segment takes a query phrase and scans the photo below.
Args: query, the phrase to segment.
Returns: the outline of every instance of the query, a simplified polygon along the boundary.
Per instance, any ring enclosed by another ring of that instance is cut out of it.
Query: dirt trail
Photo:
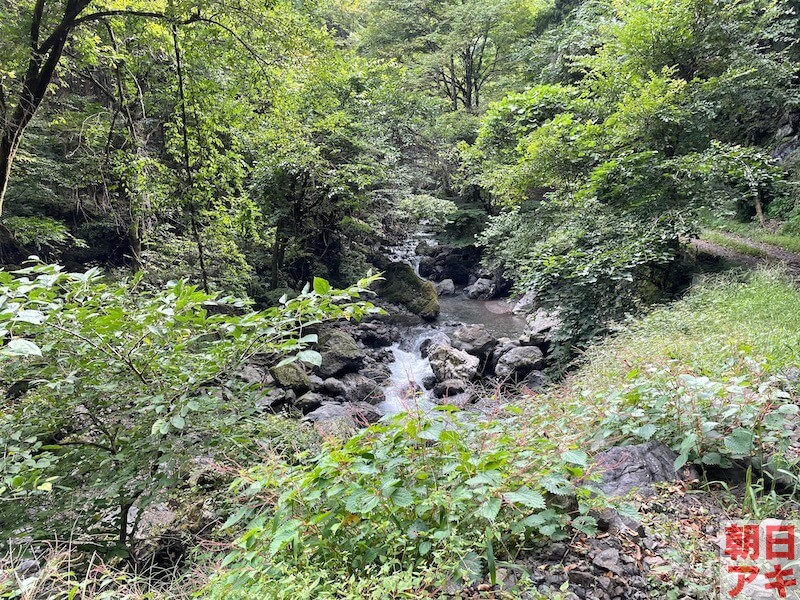
[[[722,258],[750,266],[756,266],[764,264],[783,264],[793,273],[800,276],[800,253],[793,252],[768,244],[727,232],[715,231],[716,234],[725,237],[735,244],[745,245],[755,250],[759,255],[749,254],[730,247],[706,240],[698,239],[690,240],[691,245],[699,252]]]

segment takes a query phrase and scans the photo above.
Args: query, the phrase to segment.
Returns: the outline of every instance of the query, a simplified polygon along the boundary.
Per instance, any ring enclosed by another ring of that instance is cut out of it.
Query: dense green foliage
[[[307,347],[317,339],[308,329],[326,319],[359,318],[373,310],[370,304],[356,301],[373,280],[365,280],[347,290],[334,290],[323,280],[277,307],[260,312],[249,311],[241,301],[208,295],[181,281],[155,291],[143,289],[141,280],[108,284],[96,270],[76,275],[45,266],[28,268],[14,276],[0,274],[0,333],[10,339],[0,348],[2,380],[14,382],[4,403],[0,435],[3,451],[0,515],[8,528],[3,537],[26,535],[36,539],[66,538],[78,526],[86,545],[130,551],[129,539],[135,534],[140,519],[133,520],[132,506],[140,516],[147,507],[164,500],[202,453],[225,453],[249,444],[247,437],[258,433],[250,423],[259,415],[258,392],[235,372],[255,355],[275,355],[318,364],[320,355]],[[21,499],[37,502],[35,514],[27,515],[29,505]]]
[[[588,464],[585,452],[571,449],[559,455],[559,445],[544,435],[523,440],[509,432],[508,424],[522,418],[521,414],[507,422],[482,422],[453,413],[455,407],[444,407],[437,415],[403,415],[372,427],[341,446],[331,446],[307,465],[270,464],[251,472],[240,484],[247,501],[259,506],[257,516],[239,542],[239,548],[223,561],[229,567],[213,584],[214,593],[224,597],[235,592],[274,598],[365,597],[447,584],[446,578],[465,583],[480,580],[487,571],[494,582],[497,562],[512,561],[534,545],[537,538],[565,539],[570,526],[589,533],[596,531],[595,519],[585,513],[600,500],[592,500],[587,490],[576,491],[583,502],[573,505],[570,499]],[[238,520],[253,510],[244,509],[230,521]],[[260,496],[270,507],[266,512],[261,507]],[[274,490],[287,490],[274,500]]]
[[[523,290],[534,287],[550,305],[569,307],[567,341],[582,343],[641,303],[650,303],[665,286],[664,268],[679,257],[679,237],[694,233],[695,211],[702,208],[748,220],[773,208],[777,214],[789,208],[789,175],[758,144],[771,141],[780,121],[796,102],[794,50],[790,38],[795,16],[788,7],[773,2],[724,3],[695,0],[683,2],[590,2],[582,5],[538,40],[558,53],[560,64],[531,74],[538,83],[522,93],[512,94],[489,107],[475,144],[462,146],[468,178],[489,190],[496,201],[511,208],[495,219],[482,237],[491,260],[502,266]],[[574,36],[591,32],[591,45],[574,47]],[[589,316],[590,302],[602,306],[595,319]]]

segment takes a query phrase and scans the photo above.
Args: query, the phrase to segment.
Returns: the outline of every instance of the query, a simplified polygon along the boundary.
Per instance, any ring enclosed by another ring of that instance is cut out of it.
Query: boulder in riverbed
[[[312,386],[312,382],[301,365],[295,362],[270,368],[270,373],[280,387],[293,390],[301,394],[311,390]]]
[[[519,340],[524,344],[541,344],[549,342],[556,331],[562,322],[557,311],[551,311],[541,308],[527,317],[528,324],[523,335]]]
[[[383,275],[384,279],[378,286],[378,292],[381,297],[389,302],[402,305],[410,311],[426,320],[435,320],[440,311],[438,296],[432,282],[420,279],[415,273],[411,266],[404,263],[391,263],[384,271]]]
[[[478,372],[480,362],[478,358],[458,349],[445,345],[437,344],[431,346],[428,350],[428,358],[432,369],[438,381],[443,382],[449,380],[459,380],[470,381],[474,379]]]
[[[308,414],[303,418],[303,422],[312,423],[317,431],[324,436],[348,437],[354,433],[359,427],[363,427],[380,419],[380,413],[370,405],[365,403],[343,403],[327,402]]]
[[[455,285],[452,279],[446,279],[435,284],[435,290],[439,296],[450,296],[455,295],[456,291]]]
[[[437,383],[434,387],[434,393],[437,398],[450,397],[463,393],[468,389],[469,383],[466,381],[458,379],[452,379]]]
[[[384,401],[385,396],[381,387],[377,382],[362,375],[357,373],[350,373],[343,376],[341,379],[345,391],[343,395],[349,402],[365,402],[374,405]]]
[[[492,350],[497,344],[497,340],[487,331],[485,326],[481,324],[474,324],[461,326],[453,332],[451,337],[453,347],[483,359],[487,357]]]
[[[440,331],[436,331],[426,338],[419,344],[420,353],[422,358],[428,358],[429,350],[435,346],[439,345],[446,346],[451,346],[451,339],[444,333]]]
[[[513,314],[525,314],[530,312],[534,309],[536,302],[536,293],[532,290],[527,292],[516,301],[512,310]]]
[[[320,336],[318,349],[323,361],[318,369],[321,377],[325,378],[348,372],[356,371],[362,366],[365,356],[353,337],[343,331],[332,329],[327,331]]]
[[[471,299],[488,299],[493,297],[496,292],[496,286],[494,280],[486,278],[479,278],[472,285],[468,286],[465,290],[467,297]]]
[[[541,370],[545,365],[543,352],[536,346],[520,346],[512,348],[501,356],[499,358],[495,366],[495,374],[500,378],[504,380],[521,381],[531,372],[537,370]]]
[[[315,410],[325,403],[326,399],[322,394],[315,392],[307,392],[298,398],[294,403],[295,407],[304,414],[307,414]]]

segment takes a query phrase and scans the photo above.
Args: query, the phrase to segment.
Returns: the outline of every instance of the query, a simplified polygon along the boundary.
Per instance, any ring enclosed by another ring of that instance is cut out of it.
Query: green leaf
[[[314,366],[320,366],[322,363],[322,357],[320,353],[316,351],[312,350],[304,350],[297,353],[297,360],[310,364]]]
[[[42,356],[42,351],[36,344],[28,340],[20,338],[16,338],[0,349],[0,353],[13,356]]]
[[[553,475],[551,475],[542,479],[541,484],[547,491],[556,495],[569,495],[572,491],[572,484],[564,477]]]
[[[25,322],[37,325],[43,323],[46,319],[45,315],[41,311],[27,309],[19,311],[13,318],[14,321]]]
[[[282,524],[274,534],[268,548],[269,555],[273,556],[294,538],[298,533],[302,524],[299,520],[293,519]]]
[[[597,534],[598,528],[597,522],[595,518],[588,515],[582,515],[572,520],[572,526],[577,530],[590,536],[593,536]]]
[[[493,497],[488,499],[479,506],[477,513],[479,515],[490,521],[494,521],[500,510],[502,503],[500,498]]]
[[[314,292],[320,295],[324,295],[330,293],[331,287],[328,281],[322,278],[314,277],[313,282],[313,286]]]
[[[688,453],[682,453],[676,457],[675,462],[674,460],[673,467],[676,472],[683,467],[688,461]]]
[[[588,463],[588,457],[586,453],[580,450],[569,450],[562,453],[561,456],[562,460],[565,462],[578,465],[584,467],[586,467]]]
[[[742,457],[746,456],[751,452],[754,439],[752,432],[742,428],[736,428],[730,435],[725,438],[724,443],[725,447],[735,456]]]
[[[414,501],[414,497],[411,492],[404,488],[397,488],[391,496],[392,503],[396,506],[402,508],[410,506]]]
[[[638,428],[636,434],[644,440],[648,440],[656,433],[657,429],[656,425],[651,424],[647,424]]]
[[[182,416],[178,415],[174,415],[170,421],[173,426],[178,430],[182,430],[185,426],[185,420]]]
[[[515,492],[510,492],[503,494],[505,500],[514,504],[518,504],[533,509],[542,509],[546,508],[546,503],[542,494],[537,491],[525,487],[521,487]]]

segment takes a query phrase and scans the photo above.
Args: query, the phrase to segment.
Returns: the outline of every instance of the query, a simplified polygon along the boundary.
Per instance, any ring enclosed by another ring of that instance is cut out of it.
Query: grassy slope
[[[659,308],[587,352],[583,366],[562,386],[531,398],[525,406],[531,430],[543,430],[568,445],[595,451],[616,443],[640,442],[635,433],[642,423],[653,423],[655,431],[652,437],[676,449],[698,422],[719,421],[720,438],[701,441],[704,453],[724,449],[724,439],[735,427],[758,430],[772,399],[756,390],[775,385],[775,377],[800,366],[800,290],[784,273],[774,270],[761,270],[738,278],[732,275],[716,276],[695,287],[684,299]],[[687,492],[673,485],[642,507],[639,518],[660,545],[656,555],[666,561],[653,571],[653,584],[671,597],[704,598],[715,594],[717,559],[716,533],[722,519],[777,517],[790,518],[798,506],[787,497],[775,496],[767,486],[733,486],[711,482],[701,484]],[[685,375],[720,383],[721,392],[710,399],[703,397],[709,386],[694,390],[683,385]],[[741,397],[725,392],[727,385],[741,385],[748,389]],[[778,451],[795,467],[798,459],[792,452]],[[725,408],[737,407],[734,416],[725,418]],[[648,402],[647,390],[655,390],[656,402]],[[796,386],[791,402],[798,403]]]
[[[705,219],[711,229],[703,233],[704,238],[722,245],[729,245],[731,241],[719,232],[727,232],[791,252],[800,253],[800,236],[786,232],[785,227],[776,227],[773,221],[769,228],[765,229],[756,222],[742,223],[734,220],[709,217]],[[751,253],[755,256],[761,256],[757,248],[743,244],[734,244],[729,247],[745,253]]]
[[[576,386],[597,390],[620,384],[631,369],[665,365],[668,361],[675,361],[708,374],[719,372],[729,358],[742,352],[769,360],[769,369],[782,369],[798,362],[800,353],[800,292],[788,278],[777,270],[756,271],[746,282],[729,275],[711,279],[696,287],[681,301],[659,308],[643,319],[589,352],[586,357],[586,364],[573,379]]]

